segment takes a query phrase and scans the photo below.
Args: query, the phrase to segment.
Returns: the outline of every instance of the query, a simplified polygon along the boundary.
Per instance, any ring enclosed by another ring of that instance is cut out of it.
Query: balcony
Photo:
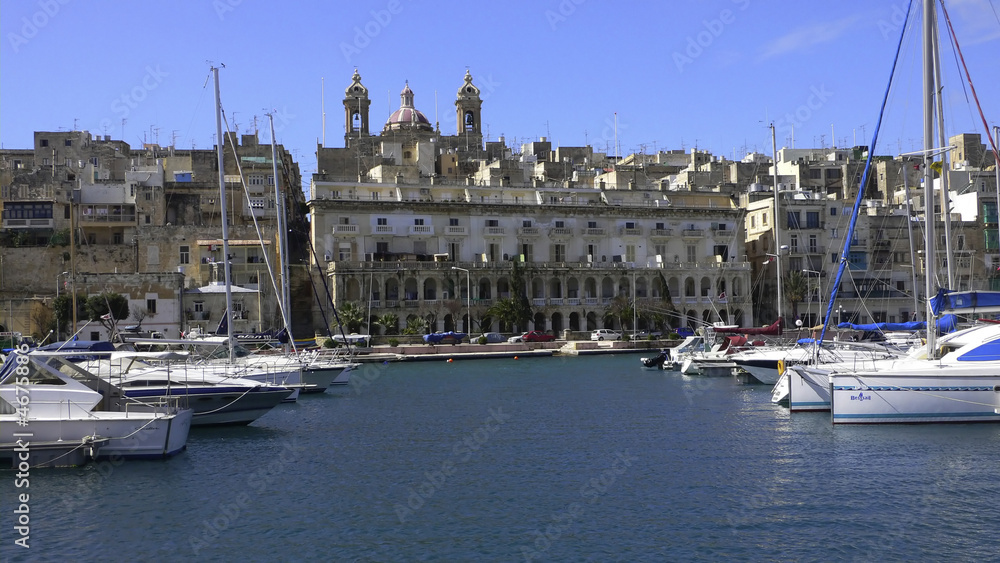
[[[734,235],[734,231],[726,229],[717,229],[713,231],[713,235],[717,237],[725,238],[729,238]]]
[[[682,236],[687,237],[702,237],[704,234],[704,230],[700,229],[686,229],[682,231]]]
[[[606,236],[607,230],[603,228],[586,228],[582,230],[582,236]]]
[[[408,234],[413,235],[434,235],[434,227],[431,225],[411,225],[408,230]]]
[[[454,236],[458,235],[463,236],[468,236],[468,227],[464,226],[446,226],[445,229],[445,235],[450,235]]]
[[[121,213],[117,214],[99,214],[81,215],[80,219],[81,223],[92,225],[116,225],[120,224],[131,225],[136,225],[136,215],[133,213]]]
[[[672,229],[652,229],[650,232],[650,237],[668,237],[672,236]]]
[[[619,229],[619,236],[642,236],[642,228],[630,228],[624,227]]]
[[[549,230],[549,236],[573,236],[573,229],[564,227],[556,227]]]
[[[333,227],[333,235],[355,235],[359,234],[360,230],[358,225],[342,224],[338,224]]]
[[[33,218],[29,219],[4,219],[2,224],[3,228],[19,228],[42,229],[50,229],[54,228],[54,219],[50,218]]]
[[[538,236],[540,233],[540,229],[537,227],[522,227],[517,229],[517,234],[521,236]]]
[[[376,225],[373,229],[373,234],[382,235],[395,235],[395,227],[390,225]]]
[[[507,233],[505,227],[495,226],[488,226],[483,229],[483,236],[503,236]]]

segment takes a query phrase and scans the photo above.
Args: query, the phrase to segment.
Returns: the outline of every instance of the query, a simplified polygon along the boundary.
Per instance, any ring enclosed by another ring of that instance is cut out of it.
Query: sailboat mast
[[[949,183],[948,151],[941,152],[941,193],[940,198],[944,233],[945,251],[947,258],[946,265],[948,288],[954,290],[958,288],[955,276],[955,260],[953,260],[953,246],[951,222]],[[943,111],[943,84],[941,78],[941,67],[938,26],[935,13],[932,27],[933,33],[934,81],[938,134],[937,146],[943,150],[946,146]]]
[[[934,210],[932,157],[934,146],[934,62],[933,45],[935,0],[925,0],[923,15],[923,132],[924,150],[923,154],[924,176],[924,210],[926,223],[924,252],[925,260],[925,298],[927,333],[927,351],[928,359],[935,359],[937,355],[936,346],[936,324],[932,304],[932,299],[936,293],[935,282],[936,261],[935,252],[935,217]]]
[[[773,230],[775,245],[774,253],[777,275],[777,314],[779,320],[783,317],[783,290],[780,233],[780,214],[778,180],[778,161],[776,148],[775,128],[773,122],[770,126],[772,139],[773,168],[774,208],[774,225]]]
[[[222,114],[219,81],[219,71],[218,67],[212,67],[214,79],[217,131],[217,152],[219,175],[223,254],[223,265],[225,282],[226,308],[227,344],[230,362],[235,359],[233,339],[231,275],[228,240],[228,220],[226,199],[224,157],[224,141],[222,123]]]
[[[277,218],[277,229],[280,258],[279,260],[281,283],[280,307],[283,323],[291,341],[292,339],[291,328],[289,323],[290,309],[290,285],[288,265],[288,252],[285,201],[281,194],[279,174],[277,159],[277,147],[273,122],[273,114],[267,114],[269,119],[272,150],[272,170],[274,178]]]

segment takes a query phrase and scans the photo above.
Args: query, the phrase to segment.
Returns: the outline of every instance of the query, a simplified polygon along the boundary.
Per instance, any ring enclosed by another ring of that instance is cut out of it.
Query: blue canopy
[[[994,312],[1000,311],[1000,292],[990,291],[971,291],[957,292],[941,288],[931,302],[932,310],[935,315],[939,315],[943,312],[967,313],[968,314]]]
[[[438,343],[447,340],[452,341],[455,343],[460,343],[467,335],[464,333],[459,333],[450,331],[448,332],[427,334],[423,336],[424,341],[428,343]]]
[[[914,322],[896,323],[876,323],[858,324],[843,322],[838,325],[838,329],[847,329],[865,331],[878,331],[882,332],[897,331],[914,331],[926,329],[926,322],[922,321],[912,321]]]

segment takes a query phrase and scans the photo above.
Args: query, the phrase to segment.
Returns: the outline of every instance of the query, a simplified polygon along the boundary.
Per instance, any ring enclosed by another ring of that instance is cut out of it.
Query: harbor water
[[[15,472],[1,471],[3,561],[55,560],[374,561],[901,561],[924,560],[983,561],[1000,559],[1000,460],[1000,425],[831,426],[828,413],[791,413],[770,403],[770,387],[642,369],[636,353],[601,356],[368,364],[355,373],[352,385],[282,405],[249,426],[191,430],[187,451],[170,460],[91,464],[80,468],[32,470],[29,489],[15,489]],[[30,492],[30,548],[15,545],[15,501],[20,493]]]

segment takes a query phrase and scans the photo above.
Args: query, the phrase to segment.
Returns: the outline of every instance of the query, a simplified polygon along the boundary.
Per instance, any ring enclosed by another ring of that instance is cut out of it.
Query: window
[[[788,229],[799,229],[802,227],[800,225],[801,221],[800,212],[796,211],[788,211],[787,214],[787,219]]]
[[[49,143],[47,139],[41,139],[40,142],[40,146],[43,147],[48,147],[49,145]]]
[[[204,301],[195,301],[193,307],[194,312],[203,312],[204,310]]]
[[[521,245],[521,256],[523,262],[533,262],[533,245],[525,243]]]
[[[449,218],[449,226],[459,226],[459,219],[457,218]]]
[[[427,241],[419,240],[414,240],[413,243],[413,250],[414,254],[423,255],[427,254]]]
[[[836,207],[830,207],[830,214],[831,216],[835,216],[837,215],[837,211]]]
[[[387,254],[389,251],[389,242],[380,241],[376,243],[376,254]]]
[[[249,175],[248,180],[249,185],[264,185],[264,175],[254,174],[253,175]]]
[[[654,254],[662,259],[666,256],[666,244],[655,244],[654,247]]]
[[[558,228],[564,228],[564,221],[558,220],[556,221],[555,222],[555,227]]]
[[[377,218],[377,225],[384,226],[388,225],[387,224],[387,218]]]
[[[665,223],[659,222],[657,222],[655,228],[658,230],[664,230],[665,228]]]
[[[721,257],[723,262],[727,262],[729,255],[729,249],[728,245],[714,245],[714,255]]]
[[[424,224],[424,219],[422,218],[415,218],[414,221],[414,225],[419,226],[425,225]]]
[[[566,245],[562,244],[554,244],[553,247],[553,260],[557,262],[562,262],[566,261]]]
[[[627,229],[635,229],[636,227],[636,223],[634,222],[626,222],[625,227]]]
[[[50,159],[48,158],[43,158],[42,161],[42,165],[44,166],[48,166],[50,163]]]
[[[687,262],[692,263],[697,262],[697,245],[688,245],[686,248]]]
[[[822,170],[817,168],[814,168],[809,170],[809,178],[812,179],[817,180],[822,178],[821,173],[822,175]]]
[[[811,253],[818,253],[818,239],[817,235],[810,235],[808,243],[809,251]]]
[[[851,270],[867,270],[867,257],[865,252],[848,252],[848,265]]]
[[[827,179],[832,180],[841,178],[841,170],[837,168],[832,168],[827,170]]]
[[[597,226],[597,222],[595,221],[588,221],[588,228],[590,229],[594,229],[598,228]]]
[[[348,261],[352,260],[352,250],[350,242],[340,242],[338,248],[338,260],[343,261]]]
[[[807,215],[806,219],[807,223],[806,227],[810,229],[816,229],[820,228],[820,222],[819,217],[820,215],[818,211],[810,211],[805,214]]]
[[[500,225],[499,224],[498,220],[494,219],[488,219],[486,222],[486,226],[489,227],[497,227]]]
[[[146,299],[146,308],[149,314],[154,316],[157,312],[157,299]]]
[[[632,263],[636,262],[636,245],[629,244],[625,246],[625,262]]]
[[[64,146],[69,147],[73,146],[72,145],[72,140],[68,139],[67,138],[64,142]]]
[[[756,228],[756,217],[754,216],[750,216],[750,227],[753,228],[751,229]]]
[[[837,228],[832,228],[831,231],[831,239],[835,239],[839,238],[839,229]]]
[[[273,186],[275,184],[274,177],[273,175],[268,175],[267,178],[267,183],[269,186]]]
[[[790,271],[799,271],[799,273],[802,269],[802,257],[790,257],[789,260],[789,267]]]
[[[123,244],[123,233],[119,232],[114,232],[112,236],[112,240],[113,244]]]
[[[529,228],[533,225],[532,224],[530,220],[523,220],[522,223],[522,227],[525,228]]]
[[[762,214],[762,226],[766,227],[767,225],[768,227],[768,215],[766,212]]]
[[[379,192],[375,191],[371,192],[370,193],[370,198],[372,201],[376,201],[380,199],[380,197]]]
[[[145,224],[150,224],[151,222],[151,217],[149,214],[145,214],[144,217]]]
[[[798,246],[799,248],[799,240],[798,235],[790,235],[790,240],[789,244],[790,248],[790,252],[795,253],[799,252]]]

